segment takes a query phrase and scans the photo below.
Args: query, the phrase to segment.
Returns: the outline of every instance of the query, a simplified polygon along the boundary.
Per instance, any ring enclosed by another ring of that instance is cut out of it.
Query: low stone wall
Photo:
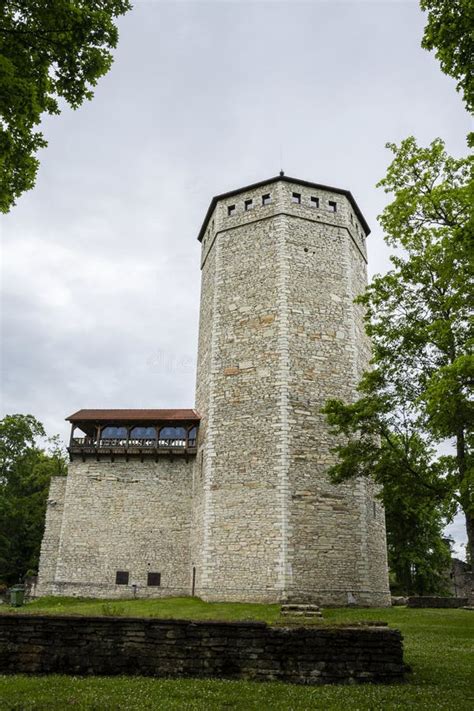
[[[468,603],[468,598],[452,597],[421,596],[420,596],[409,597],[407,603],[408,607],[417,608],[460,608],[466,606]]]
[[[0,673],[55,673],[89,675],[116,675],[121,674],[163,677],[214,677],[265,681],[272,680],[308,684],[401,681],[404,670],[401,632],[383,626],[355,627],[275,627],[260,623],[196,622],[142,618],[130,618],[39,616],[20,614],[0,614]]]

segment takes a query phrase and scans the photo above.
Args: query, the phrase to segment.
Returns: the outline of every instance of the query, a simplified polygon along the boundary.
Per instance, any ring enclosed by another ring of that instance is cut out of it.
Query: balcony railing
[[[151,454],[160,452],[164,453],[176,451],[194,453],[196,450],[196,438],[177,438],[173,439],[169,438],[164,439],[148,438],[103,438],[98,440],[94,437],[85,436],[83,437],[72,437],[69,449],[70,453],[104,453],[112,451],[116,453],[132,454],[136,453],[140,454],[147,453]]]

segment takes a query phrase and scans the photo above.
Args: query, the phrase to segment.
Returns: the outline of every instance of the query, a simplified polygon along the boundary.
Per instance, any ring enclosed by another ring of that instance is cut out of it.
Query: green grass
[[[195,598],[138,599],[122,600],[100,600],[83,598],[53,597],[45,597],[38,600],[31,602],[20,608],[7,607],[6,610],[10,612],[37,614],[95,615],[145,617],[155,617],[171,619],[216,620],[249,620],[262,621],[270,623],[277,622],[279,618],[279,605],[270,605],[246,603],[208,603]]]
[[[385,609],[328,609],[323,612],[327,623],[362,622],[366,620],[382,620],[401,630],[405,639],[405,658],[413,670],[404,684],[382,685],[304,687],[277,683],[261,683],[187,679],[177,680],[114,677],[84,678],[58,676],[30,677],[21,675],[0,677],[0,709],[20,711],[62,711],[66,709],[108,711],[154,709],[174,711],[228,709],[254,709],[260,711],[304,711],[311,709],[346,711],[381,711],[421,709],[428,711],[474,711],[473,641],[474,637],[474,613],[463,610],[421,610],[402,608]],[[192,619],[250,619],[271,622],[278,620],[278,606],[223,603],[206,603],[194,599],[113,601],[108,602],[87,600],[49,598],[31,603],[17,611],[41,614],[103,614],[103,606],[121,606],[123,614],[136,616],[177,617]]]

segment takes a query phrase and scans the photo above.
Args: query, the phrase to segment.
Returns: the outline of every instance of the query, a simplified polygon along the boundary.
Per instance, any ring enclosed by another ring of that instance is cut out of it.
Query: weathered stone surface
[[[391,599],[391,605],[394,606],[406,606],[408,601],[408,597],[402,596],[392,596]]]
[[[285,617],[294,617],[298,616],[311,617],[323,617],[319,607],[313,604],[282,604],[280,610],[280,614]]]
[[[230,200],[237,212],[229,218],[226,199],[217,202],[202,248],[202,284],[196,405],[202,416],[195,484],[195,518],[192,557],[197,573],[196,592],[205,599],[283,600],[297,598],[326,604],[390,605],[387,570],[384,513],[371,482],[361,481],[339,486],[330,485],[325,471],[335,458],[331,451],[335,444],[320,410],[329,397],[354,398],[358,381],[371,355],[363,326],[362,309],[352,301],[366,286],[366,252],[364,231],[345,196],[282,181],[232,196]],[[262,207],[262,195],[271,192],[271,204]],[[310,196],[319,197],[320,210],[310,206]],[[254,209],[245,212],[243,201],[253,199]],[[301,204],[292,203],[292,191],[301,194]],[[338,203],[336,212],[329,211],[329,200]]]
[[[190,622],[175,620],[36,616],[16,615],[0,615],[0,674],[26,674],[53,673],[91,675],[115,675],[122,674],[161,677],[217,677],[266,681],[276,680],[308,684],[401,681],[404,672],[402,638],[398,631],[383,627],[324,628],[306,627],[293,628],[271,627],[263,623]]]
[[[136,460],[111,462],[88,460],[71,462],[67,478],[53,479],[48,502],[45,536],[43,540],[37,595],[57,594],[98,597],[132,597],[132,584],[137,584],[136,595],[157,597],[189,594],[191,587],[190,542],[193,458],[186,462],[182,456],[172,459],[160,458],[158,463]],[[115,585],[116,571],[129,571],[129,585]],[[149,572],[161,572],[161,585],[157,587],[147,585]]]

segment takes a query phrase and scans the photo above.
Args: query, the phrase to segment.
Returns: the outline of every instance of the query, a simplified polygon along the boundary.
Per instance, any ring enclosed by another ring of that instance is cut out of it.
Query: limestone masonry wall
[[[29,674],[45,673],[111,675],[133,674],[157,677],[215,677],[264,681],[277,680],[304,684],[378,682],[401,682],[404,672],[401,633],[386,627],[322,628],[309,627],[295,628],[270,627],[262,623],[193,622],[151,619],[64,617],[38,617],[30,615],[0,615],[0,673]]]
[[[52,477],[48,497],[44,535],[42,540],[40,564],[41,575],[38,580],[35,593],[39,596],[51,594],[52,590],[52,583],[56,574],[57,558],[59,550],[62,523],[64,511],[64,501],[67,482],[67,477]]]
[[[40,560],[39,594],[57,594],[108,597],[131,597],[134,582],[140,596],[154,596],[189,594],[191,582],[190,541],[193,462],[178,458],[173,460],[161,458],[158,463],[137,460],[112,462],[88,460],[70,462],[67,479],[56,567],[50,552],[50,541],[53,536],[52,528],[47,524],[48,535],[44,541]],[[57,501],[57,482],[55,481],[49,495],[47,521],[54,519],[56,532],[59,511]],[[159,587],[147,586],[148,572],[160,572],[161,582]],[[116,571],[128,571],[129,585],[115,585]]]
[[[206,599],[282,600],[289,598],[310,599],[323,604],[389,604],[384,514],[372,483],[363,481],[336,486],[330,484],[325,471],[334,460],[334,440],[320,411],[328,397],[355,398],[358,381],[370,358],[370,345],[364,331],[362,308],[352,302],[364,289],[367,281],[365,235],[348,199],[342,195],[282,181],[240,193],[218,201],[202,243],[202,282],[196,406],[202,416],[200,438],[204,518],[202,524],[205,553],[198,576],[197,593]],[[265,205],[263,195],[271,195]]]

